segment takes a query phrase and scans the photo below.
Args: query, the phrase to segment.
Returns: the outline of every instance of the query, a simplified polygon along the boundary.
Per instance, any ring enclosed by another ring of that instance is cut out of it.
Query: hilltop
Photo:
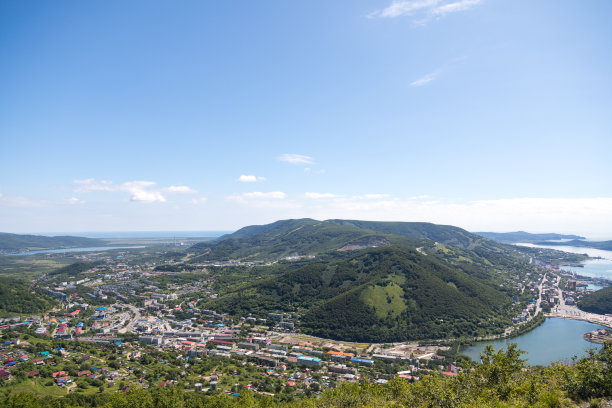
[[[279,221],[268,225],[246,227],[210,243],[196,244],[189,250],[197,255],[192,261],[211,260],[278,261],[291,257],[301,259],[299,263],[259,280],[246,280],[235,286],[224,286],[222,295],[216,299],[203,302],[203,306],[237,316],[252,315],[263,317],[271,311],[298,312],[300,328],[307,333],[326,338],[374,342],[484,335],[501,331],[510,324],[512,309],[510,280],[533,269],[526,263],[525,256],[513,247],[499,244],[456,227],[422,223],[380,222],[345,220],[318,221],[309,219]]]
[[[199,243],[191,247],[190,251],[195,255],[194,261],[211,260],[228,260],[232,259],[268,261],[296,255],[305,256],[334,252],[347,246],[361,248],[393,244],[407,245],[415,248],[423,242],[416,241],[424,239],[464,249],[487,248],[493,250],[502,250],[499,244],[464,230],[458,227],[417,222],[385,222],[346,220],[333,220],[319,221],[311,219],[280,220],[270,224],[245,227],[231,234],[225,235],[214,241]]]
[[[85,247],[102,246],[107,244],[103,240],[74,236],[52,236],[30,235],[26,235],[7,233],[0,233],[0,253],[14,253],[23,252],[31,250],[55,249],[64,248]]]

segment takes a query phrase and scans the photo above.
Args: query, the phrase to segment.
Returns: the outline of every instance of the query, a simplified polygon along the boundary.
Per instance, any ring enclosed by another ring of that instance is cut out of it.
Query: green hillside
[[[323,337],[347,340],[378,342],[481,334],[498,330],[508,323],[504,311],[511,303],[506,294],[459,269],[454,269],[434,258],[407,248],[388,246],[359,253],[349,259],[330,263],[314,263],[290,272],[232,290],[215,300],[206,302],[203,306],[236,315],[252,314],[265,316],[267,312],[277,310],[289,312],[299,311],[302,316],[301,328],[304,332]]]
[[[238,259],[243,260],[275,260],[290,256],[301,255],[301,256],[314,255],[326,252],[336,251],[351,243],[368,245],[369,242],[374,243],[378,241],[384,242],[388,238],[384,235],[370,230],[349,226],[340,225],[328,222],[320,222],[307,219],[281,221],[265,226],[246,227],[233,234],[227,235],[214,242],[205,242],[196,244],[189,249],[200,256],[194,257],[193,261]],[[392,241],[397,242],[397,239],[392,237]]]
[[[0,277],[0,314],[20,314],[41,313],[45,312],[53,306],[54,301],[38,290],[30,289],[31,283],[22,280],[6,277]]]
[[[106,242],[102,240],[72,236],[53,236],[25,235],[5,233],[0,233],[0,252],[9,253],[24,252],[30,250],[52,249],[78,247],[89,247],[106,245]]]
[[[421,243],[413,240],[428,240],[465,249],[485,248],[491,250],[502,251],[507,249],[501,245],[456,227],[426,223],[358,221],[354,220],[337,220],[317,221],[310,219],[301,219],[297,220],[284,220],[265,225],[245,227],[232,234],[226,235],[213,242],[198,243],[189,249],[196,255],[193,261],[238,259],[243,260],[276,260],[284,257],[298,255],[304,256],[336,251],[348,245],[379,246],[387,241],[392,244],[404,244],[415,247]]]
[[[592,313],[603,314],[612,314],[612,285],[602,289],[594,292],[590,294],[586,295],[579,301],[577,306],[582,310]]]
[[[329,220],[323,222],[336,225],[348,226],[375,231],[381,233],[392,234],[412,238],[428,239],[437,242],[462,248],[472,248],[486,244],[486,240],[481,237],[460,228],[452,226],[420,222],[390,222],[370,221],[348,220]]]

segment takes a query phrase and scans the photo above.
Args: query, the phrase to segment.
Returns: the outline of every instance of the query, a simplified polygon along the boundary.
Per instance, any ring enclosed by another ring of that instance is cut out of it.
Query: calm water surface
[[[612,251],[602,250],[597,249],[568,246],[553,246],[529,244],[520,243],[519,245],[531,247],[545,248],[554,249],[566,252],[582,254],[586,254],[591,257],[598,257],[602,259],[589,260],[582,262],[583,267],[574,267],[564,266],[561,269],[573,272],[583,276],[603,278],[612,280]]]
[[[575,320],[556,318],[547,318],[545,322],[534,330],[515,338],[507,340],[500,340],[478,343],[465,349],[462,353],[468,355],[475,361],[480,361],[480,354],[488,344],[492,344],[496,350],[506,346],[506,343],[517,343],[519,349],[528,352],[523,355],[529,365],[545,365],[559,361],[570,362],[573,356],[582,357],[586,355],[585,350],[589,348],[601,349],[601,345],[588,342],[581,337],[583,333],[605,327],[596,324]]]

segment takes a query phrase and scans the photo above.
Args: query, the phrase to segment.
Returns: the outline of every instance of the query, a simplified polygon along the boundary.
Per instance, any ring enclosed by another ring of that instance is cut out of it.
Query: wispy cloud
[[[467,10],[482,3],[483,0],[462,0],[452,2],[435,7],[431,10],[431,14],[435,16],[442,16],[456,12],[463,11]]]
[[[112,181],[106,180],[98,180],[91,178],[90,179],[74,180],[74,192],[85,193],[97,191],[118,192],[126,192],[130,194],[130,201],[137,202],[151,203],[156,202],[166,202],[167,200],[164,193],[172,193],[192,194],[197,192],[190,187],[182,185],[165,187],[166,188],[158,188],[156,182],[148,181],[130,181],[115,185]]]
[[[419,1],[411,0],[394,0],[389,6],[381,10],[372,12],[367,16],[372,18],[375,17],[392,18],[404,16],[409,16],[421,11],[435,8],[442,0],[423,0]]]
[[[91,178],[88,179],[81,179],[73,180],[73,184],[75,185],[74,190],[76,192],[84,193],[94,191],[115,191],[117,186],[114,186],[112,181],[106,180],[98,180]]]
[[[191,200],[191,203],[194,204],[203,204],[207,202],[208,200],[208,198],[206,197],[202,197],[198,198],[195,198]]]
[[[437,70],[427,74],[416,80],[411,83],[410,84],[411,87],[418,87],[426,85],[435,80],[439,76],[442,71],[439,69]]]
[[[265,177],[258,176],[252,175],[246,175],[242,174],[236,181],[246,183],[258,182],[265,181]]]
[[[75,197],[68,198],[70,199],[65,200],[66,203],[72,205],[81,205],[87,203],[83,200]]]
[[[311,164],[314,162],[314,158],[313,158],[309,156],[298,154],[283,154],[279,156],[276,158],[280,161],[281,161],[293,164]]]
[[[323,193],[309,192],[305,192],[304,196],[309,199],[326,199],[335,198],[339,197],[339,195],[331,193]]]
[[[243,193],[243,197],[251,199],[283,199],[287,198],[287,194],[283,192],[277,191],[274,191],[270,192],[253,192]]]
[[[177,193],[192,194],[197,193],[197,191],[187,186],[182,185],[178,186],[172,186],[165,188],[161,190],[170,193]]]
[[[368,18],[386,18],[413,17],[413,22],[417,25],[423,25],[433,19],[441,18],[449,14],[467,10],[476,6],[483,2],[483,0],[394,0],[390,5],[383,9],[372,12],[367,15]]]
[[[388,194],[366,194],[362,196],[359,196],[363,198],[364,199],[374,200],[377,199],[386,199],[390,197]]]

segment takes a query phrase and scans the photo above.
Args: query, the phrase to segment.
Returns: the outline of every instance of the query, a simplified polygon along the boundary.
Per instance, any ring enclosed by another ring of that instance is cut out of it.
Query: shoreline
[[[607,328],[612,329],[612,317],[609,317],[608,320],[604,320],[602,321],[587,317],[577,316],[573,316],[559,315],[550,313],[545,315],[546,318],[551,318],[568,319],[573,320],[584,321],[590,323],[599,325]],[[596,315],[598,316],[607,317],[604,315]],[[585,313],[587,312],[582,312]]]

